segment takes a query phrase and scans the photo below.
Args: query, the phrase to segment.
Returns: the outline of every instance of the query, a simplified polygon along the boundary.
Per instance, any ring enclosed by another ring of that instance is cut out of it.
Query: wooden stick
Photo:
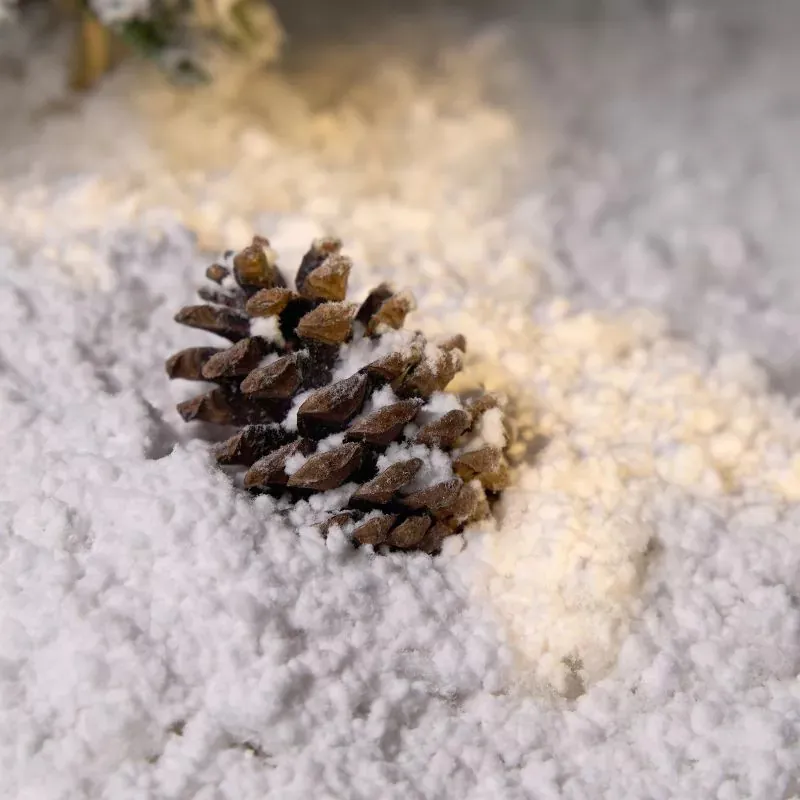
[[[98,21],[89,11],[82,10],[78,25],[70,74],[70,87],[77,91],[86,91],[94,87],[100,78],[104,76],[113,66],[112,41],[112,33]]]

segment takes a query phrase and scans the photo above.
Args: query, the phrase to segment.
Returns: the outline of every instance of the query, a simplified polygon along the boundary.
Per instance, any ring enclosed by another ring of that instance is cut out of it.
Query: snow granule
[[[287,415],[281,423],[284,428],[289,431],[297,431],[298,427],[297,415],[300,407],[306,399],[312,395],[314,390],[307,390],[297,394],[294,398],[290,409]]]
[[[452,410],[462,409],[464,407],[456,394],[448,392],[434,392],[430,397],[427,403],[416,418],[417,423],[421,426],[441,417],[448,412]]]
[[[344,445],[345,435],[343,432],[325,437],[318,442],[316,452],[322,453],[330,451]]]
[[[399,398],[395,394],[390,385],[387,384],[373,392],[365,405],[364,413],[369,414],[398,402]]]
[[[504,410],[498,407],[490,409],[481,414],[468,442],[464,447],[463,451],[470,451],[478,449],[484,446],[489,446],[504,450],[509,442],[504,421]]]
[[[286,459],[284,470],[287,475],[291,476],[301,468],[305,464],[308,459],[308,457],[299,452],[298,452]]]
[[[268,341],[273,343],[278,347],[282,347],[285,343],[284,338],[280,330],[279,325],[278,317],[273,316],[271,317],[255,317],[250,320],[250,329],[251,335],[261,337]]]

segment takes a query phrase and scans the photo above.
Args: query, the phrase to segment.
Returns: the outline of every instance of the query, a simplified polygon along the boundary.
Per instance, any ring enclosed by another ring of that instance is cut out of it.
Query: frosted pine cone
[[[321,512],[315,522],[323,532],[337,524],[358,543],[437,552],[444,538],[488,513],[487,493],[496,494],[508,484],[508,468],[503,452],[506,442],[499,399],[486,394],[465,404],[444,389],[461,368],[465,341],[460,335],[436,346],[419,333],[401,329],[415,302],[409,293],[394,293],[385,283],[372,291],[360,306],[345,301],[351,264],[337,239],[316,240],[301,261],[293,290],[288,288],[267,240],[256,236],[251,245],[232,257],[231,266],[213,265],[206,272],[210,283],[198,292],[205,304],[183,308],[176,316],[177,322],[222,336],[233,343],[227,348],[197,347],[178,352],[166,362],[168,377],[216,383],[215,389],[178,405],[181,417],[240,429],[214,450],[219,465],[246,467],[242,483],[248,490],[288,496],[297,501],[336,489],[344,499],[340,510]]]

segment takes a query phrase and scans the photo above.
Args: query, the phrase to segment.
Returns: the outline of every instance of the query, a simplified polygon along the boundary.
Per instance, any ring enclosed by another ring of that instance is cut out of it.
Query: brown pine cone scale
[[[205,270],[210,283],[198,291],[204,304],[182,308],[174,318],[181,324],[227,338],[229,347],[190,347],[171,356],[165,364],[169,378],[211,383],[213,388],[177,405],[183,419],[239,428],[228,439],[212,448],[217,464],[243,471],[242,482],[248,491],[288,497],[305,519],[325,534],[337,527],[358,545],[438,552],[445,538],[490,513],[486,493],[497,494],[510,482],[504,436],[498,439],[502,418],[483,424],[485,415],[502,415],[499,399],[485,394],[465,404],[444,390],[461,368],[467,342],[460,333],[434,346],[419,333],[402,329],[407,316],[414,308],[413,296],[381,283],[360,305],[347,301],[347,285],[353,267],[338,238],[316,240],[302,259],[291,289],[266,238],[256,237],[248,247]],[[324,502],[309,502],[312,495],[320,495]]]

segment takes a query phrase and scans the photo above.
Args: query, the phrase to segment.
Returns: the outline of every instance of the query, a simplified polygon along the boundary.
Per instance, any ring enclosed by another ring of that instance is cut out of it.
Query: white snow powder
[[[441,417],[448,412],[452,410],[462,409],[464,407],[456,394],[448,392],[434,392],[430,397],[426,405],[420,412],[416,419],[419,425],[426,424]]]
[[[486,411],[480,416],[470,441],[464,446],[464,451],[471,451],[484,446],[491,446],[502,450],[507,446],[508,440],[504,418],[505,411],[501,408],[494,408]]]
[[[314,390],[307,390],[297,394],[293,400],[291,408],[282,422],[283,427],[290,431],[297,431],[298,422],[297,421],[297,415],[300,407],[307,398],[312,394]]]
[[[299,452],[297,452],[287,458],[285,464],[284,470],[289,477],[296,472],[305,464],[308,459],[308,457]]]
[[[279,327],[278,317],[272,316],[270,317],[257,317],[251,318],[250,325],[250,332],[252,336],[257,336],[263,338],[279,347],[284,345],[285,341]]]
[[[398,399],[390,385],[386,385],[373,392],[365,405],[365,413],[369,414],[386,407],[396,403]]]

